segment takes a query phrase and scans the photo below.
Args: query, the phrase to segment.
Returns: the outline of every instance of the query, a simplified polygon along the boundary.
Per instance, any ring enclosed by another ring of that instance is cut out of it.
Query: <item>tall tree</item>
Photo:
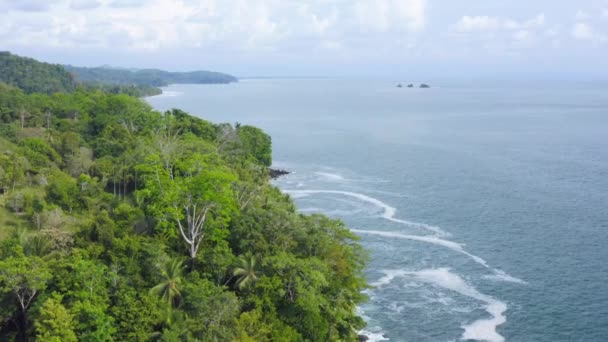
[[[51,273],[43,260],[37,257],[31,257],[19,256],[8,258],[0,262],[0,291],[13,297],[17,305],[18,311],[16,321],[16,325],[19,327],[20,339],[25,340],[25,335],[28,328],[28,321],[27,312],[36,296],[47,287],[47,283],[51,277]]]

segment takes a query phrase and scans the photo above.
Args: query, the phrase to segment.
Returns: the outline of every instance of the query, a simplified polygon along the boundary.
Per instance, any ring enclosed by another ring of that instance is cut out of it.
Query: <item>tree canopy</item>
[[[23,89],[27,93],[41,93],[52,94],[50,93],[73,91],[76,87],[76,82],[73,76],[60,65],[44,63],[28,58],[17,56],[7,52],[0,52],[0,81]]]
[[[257,127],[211,123],[176,109],[161,114],[136,97],[80,87],[71,92],[33,93],[0,82],[0,340],[81,341],[355,341],[364,322],[356,313],[356,306],[365,299],[361,292],[367,285],[362,273],[367,258],[356,237],[341,222],[321,215],[308,216],[298,213],[291,199],[269,183],[267,166],[271,163],[271,138]]]

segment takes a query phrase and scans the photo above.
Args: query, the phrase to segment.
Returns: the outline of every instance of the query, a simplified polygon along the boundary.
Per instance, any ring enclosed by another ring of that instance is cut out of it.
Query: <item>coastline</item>
[[[283,169],[269,168],[268,167],[268,171],[270,179],[273,180],[278,179],[278,178],[286,175],[291,174],[291,172]]]

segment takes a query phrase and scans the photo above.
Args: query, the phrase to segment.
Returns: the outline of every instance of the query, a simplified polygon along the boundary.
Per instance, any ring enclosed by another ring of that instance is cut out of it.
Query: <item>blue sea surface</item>
[[[165,88],[163,94],[146,100],[159,111],[177,107],[210,121],[249,124],[261,127],[272,136],[274,165],[294,172],[274,182],[276,186],[291,194],[303,213],[320,212],[343,220],[352,228],[372,257],[365,274],[374,287],[367,291],[370,300],[359,308],[369,325],[364,331],[375,341],[448,341],[471,340],[500,341],[608,341],[608,87],[600,84],[550,83],[474,83],[438,82],[430,89],[395,88],[395,82],[383,80],[273,79],[267,80],[246,80],[230,85],[176,85]]]

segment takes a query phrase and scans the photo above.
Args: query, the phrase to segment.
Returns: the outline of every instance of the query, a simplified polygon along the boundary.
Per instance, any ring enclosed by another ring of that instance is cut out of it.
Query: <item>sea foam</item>
[[[522,285],[528,284],[527,282],[523,280],[516,277],[512,276],[505,272],[501,270],[497,269],[492,269],[495,273],[492,275],[486,275],[482,276],[482,278],[491,280],[509,282],[520,284],[524,284]]]
[[[442,239],[435,236],[426,236],[408,235],[399,233],[382,231],[351,229],[351,231],[356,233],[370,235],[411,240],[414,241],[418,241],[433,244],[440,246],[445,247],[462,254],[466,255],[472,259],[476,262],[482,265],[487,268],[489,267],[488,263],[482,258],[472,254],[463,249],[463,244],[458,243]]]
[[[384,271],[385,275],[370,285],[378,287],[388,284],[398,277],[410,277],[419,281],[433,284],[485,303],[485,309],[492,317],[488,319],[481,319],[461,327],[465,330],[462,335],[462,340],[479,340],[493,342],[504,342],[504,337],[497,333],[496,328],[507,321],[504,313],[507,309],[507,305],[503,302],[480,292],[465,281],[459,276],[451,272],[449,268],[441,268],[437,269],[427,269],[415,272],[409,272],[401,270],[391,271]],[[353,192],[333,190],[283,190],[295,198],[318,194],[334,194],[352,197],[374,205],[384,210],[382,217],[390,221],[410,226],[423,228],[436,234],[429,236],[410,235],[393,232],[351,229],[356,233],[403,239],[428,243],[448,248],[459,253],[466,255],[484,267],[489,268],[488,263],[482,258],[465,251],[462,244],[447,240],[441,238],[451,235],[438,227],[395,218],[396,210],[395,208],[375,198],[362,194]],[[526,284],[523,280],[513,277],[498,269],[492,269],[495,274],[484,276],[484,278]],[[385,339],[382,335],[362,331],[363,334],[370,336],[370,340],[381,341]]]
[[[461,326],[464,330],[462,337],[463,340],[477,340],[493,342],[504,342],[504,337],[497,333],[496,328],[507,321],[504,313],[507,309],[507,305],[503,302],[495,298],[480,292],[468,283],[458,275],[451,272],[450,268],[439,268],[437,269],[425,269],[420,271],[388,270],[384,271],[385,275],[373,284],[375,286],[380,286],[388,284],[398,277],[410,277],[419,281],[432,284],[474,299],[485,303],[485,309],[493,317],[486,319],[480,319],[470,324]]]
[[[359,334],[364,335],[367,337],[369,342],[389,341],[391,339],[384,337],[384,333],[375,333],[364,329],[364,330],[359,331]]]
[[[163,97],[175,97],[180,96],[184,93],[176,91],[175,91],[162,90],[164,91],[159,95],[156,96]]]
[[[396,210],[397,209],[375,198],[362,194],[353,192],[333,190],[282,190],[296,198],[304,197],[315,194],[334,194],[352,197],[371,204],[372,204],[384,210],[382,217],[390,221],[413,227],[424,229],[432,232],[439,236],[445,237],[451,235],[440,228],[439,227],[395,218]]]

